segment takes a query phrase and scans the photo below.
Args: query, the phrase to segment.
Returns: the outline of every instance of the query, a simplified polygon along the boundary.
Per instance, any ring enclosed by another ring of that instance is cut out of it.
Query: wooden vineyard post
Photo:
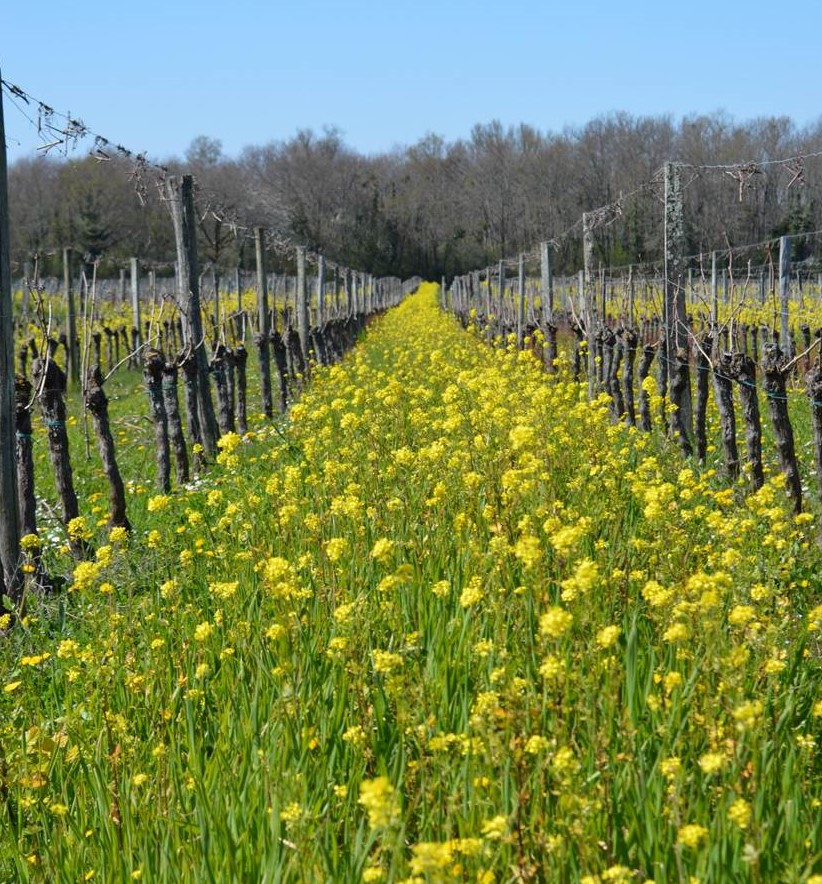
[[[254,338],[255,345],[258,353],[263,411],[266,418],[270,419],[273,415],[273,408],[270,363],[270,325],[268,301],[268,293],[264,231],[262,227],[256,227],[255,232],[257,316],[258,320],[258,330]]]
[[[16,412],[16,441],[17,475],[20,527],[21,536],[37,533],[34,466],[31,412],[29,406],[32,394],[32,385],[23,375],[17,375],[15,382]]]
[[[17,476],[20,536],[37,535],[35,483],[31,408],[32,394],[32,384],[22,375],[17,375],[15,382],[16,412],[16,438]],[[43,589],[49,591],[55,587],[42,562],[41,550],[37,548],[32,553],[35,569],[33,580]],[[0,583],[3,576],[0,569]]]
[[[271,335],[271,340],[278,377],[279,387],[279,393],[278,408],[280,413],[284,413],[287,409],[289,376],[288,367],[288,360],[286,343],[281,333],[275,328]],[[286,329],[287,334],[290,329]]]
[[[164,402],[162,385],[164,362],[160,354],[154,350],[149,350],[145,353],[144,362],[144,377],[152,414],[155,432],[155,450],[157,469],[157,486],[161,492],[166,493],[170,492],[170,453],[167,415]]]
[[[492,336],[491,329],[492,299],[492,271],[489,265],[486,270],[485,312],[485,317],[484,319],[486,327],[486,341],[490,342]]]
[[[66,429],[66,410],[64,396],[66,389],[66,375],[51,358],[36,358],[32,364],[33,377],[47,430],[49,451],[59,497],[61,501],[63,513],[63,521],[66,526],[79,515],[79,506],[73,482],[73,475],[70,458],[68,437]],[[77,558],[81,558],[89,553],[88,544],[81,539],[70,537],[69,541],[73,553]]]
[[[625,421],[627,426],[636,426],[636,418],[634,396],[634,365],[637,352],[638,336],[635,330],[629,327],[623,333],[624,360],[622,381],[624,393],[625,413]]]
[[[671,401],[679,404],[689,398],[690,388],[690,373],[687,349],[678,349],[673,360],[674,366],[674,373],[670,381]],[[690,435],[686,421],[685,409],[679,407],[673,412],[671,421],[672,427],[678,438],[683,457],[689,457],[692,453],[692,445],[690,439]]]
[[[213,316],[215,329],[219,329],[220,325],[220,313],[221,309],[219,288],[220,284],[220,276],[215,262],[212,266],[211,271],[211,277],[213,292]],[[221,222],[215,222],[216,228],[215,237],[215,241],[218,241],[219,234],[219,230]]]
[[[791,244],[789,236],[781,236],[779,242],[780,246],[779,255],[779,287],[780,309],[780,330],[779,343],[782,353],[789,358],[792,356],[789,322],[789,306],[791,262]]]
[[[66,300],[66,316],[67,320],[66,333],[66,357],[68,382],[74,387],[79,383],[80,366],[79,349],[77,339],[76,316],[76,308],[72,283],[71,260],[71,248],[63,248],[64,292]]]
[[[132,304],[132,328],[137,330],[138,339],[140,334],[141,324],[140,285],[138,259],[133,256],[130,260],[131,294]],[[139,340],[135,343],[139,344]]]
[[[13,331],[7,169],[2,93],[0,88],[0,566],[0,614],[5,608],[2,599],[3,593],[16,602],[22,592],[22,573],[18,566],[20,561],[18,500],[15,438],[16,428],[16,409],[14,363],[14,335]]]
[[[176,477],[178,485],[183,485],[189,481],[189,462],[187,446],[183,431],[179,407],[178,386],[178,367],[175,361],[165,361],[163,368],[162,387],[163,401],[167,417],[169,441],[174,451],[176,464]]]
[[[718,324],[718,291],[717,264],[718,256],[716,251],[712,251],[711,256],[711,323],[715,328]]]
[[[620,383],[619,373],[623,357],[623,349],[622,342],[610,328],[603,326],[605,334],[604,343],[610,350],[607,361],[606,388],[612,398],[613,408],[613,413],[616,419],[622,418],[625,414],[625,404]]]
[[[735,480],[739,474],[739,457],[736,436],[736,423],[733,397],[732,380],[730,374],[730,355],[726,353],[720,353],[719,335],[715,333],[713,343],[713,373],[715,398],[720,418],[723,450],[727,472],[730,479]]]
[[[764,480],[761,439],[761,424],[756,379],[756,365],[750,357],[741,353],[733,353],[729,365],[730,375],[739,383],[739,393],[746,430],[745,434],[747,455],[750,472],[751,489],[755,491],[762,487]]]
[[[218,343],[210,363],[211,372],[215,380],[215,385],[217,393],[218,413],[218,420],[220,429],[223,434],[234,431],[234,416],[231,404],[228,380],[228,365],[229,357],[228,350],[222,343]]]
[[[517,306],[517,347],[520,351],[523,347],[524,339],[525,315],[525,278],[524,255],[520,253],[518,261]]]
[[[643,381],[648,377],[655,354],[655,348],[653,344],[646,342],[643,347],[642,355],[640,361],[638,370],[639,392],[639,426],[642,431],[649,432],[652,430],[652,417],[651,413],[649,395],[645,388]]]
[[[323,255],[318,255],[317,299],[316,320],[315,324],[318,328],[322,328],[325,320],[325,261]]]
[[[799,514],[802,509],[802,498],[801,483],[796,456],[794,437],[788,411],[788,401],[786,387],[786,376],[790,369],[790,365],[777,345],[770,344],[763,348],[762,365],[764,379],[763,386],[768,398],[769,411],[781,469],[784,475],[786,487],[793,504],[794,513]]]
[[[540,245],[541,269],[541,291],[543,326],[545,331],[546,347],[544,355],[544,363],[547,370],[552,373],[554,372],[557,353],[556,325],[554,321],[553,253],[552,243],[545,241]]]
[[[239,343],[234,350],[234,354],[236,373],[236,415],[237,429],[240,435],[244,435],[247,431],[247,369],[246,369],[248,354],[244,345]]]
[[[219,430],[211,396],[199,291],[199,275],[196,238],[197,220],[194,208],[192,175],[184,175],[181,182],[174,176],[169,176],[165,183],[166,200],[170,209],[174,226],[177,255],[177,303],[182,319],[186,338],[191,348],[197,375],[197,408],[202,438],[202,444],[207,456],[212,459],[216,454]]]
[[[126,503],[124,486],[115,455],[115,448],[108,415],[108,400],[103,388],[103,377],[98,363],[89,370],[84,387],[84,401],[91,415],[104,472],[109,485],[110,513],[108,527],[122,527],[130,531],[131,526],[126,514]]]
[[[594,242],[593,235],[593,216],[589,213],[583,213],[582,219],[583,233],[583,297],[584,301],[583,318],[587,348],[588,378],[588,394],[589,400],[593,401],[597,393],[597,368],[595,356],[596,350],[596,321],[595,298],[592,263]]]
[[[303,362],[307,369],[309,349],[309,328],[308,299],[306,275],[306,251],[304,247],[297,247],[297,289],[296,302],[297,324],[300,348]]]
[[[709,330],[701,336],[700,346],[696,348],[696,396],[694,418],[697,455],[699,462],[704,464],[707,454],[707,445],[706,422],[709,391],[709,383],[710,361],[708,354],[712,352],[713,340],[713,332]]]
[[[690,443],[687,437],[693,434],[693,425],[689,366],[688,355],[688,331],[685,295],[683,284],[683,262],[685,238],[681,172],[681,165],[667,162],[664,167],[665,195],[664,234],[664,248],[665,302],[664,309],[668,383],[672,403],[678,408],[672,422],[680,437],[683,452],[690,453]]]
[[[598,274],[600,298],[600,314],[603,327],[607,322],[607,284],[605,268],[600,263]]]
[[[504,262],[500,259],[498,269],[498,304],[495,312],[496,316],[496,327],[501,335],[504,319],[504,306],[506,282],[505,267]]]

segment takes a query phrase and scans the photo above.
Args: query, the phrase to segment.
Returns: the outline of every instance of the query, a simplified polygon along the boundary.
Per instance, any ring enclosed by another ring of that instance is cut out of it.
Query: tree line
[[[349,147],[338,130],[300,131],[288,140],[246,148],[236,159],[224,156],[220,142],[204,135],[194,139],[184,157],[167,162],[171,173],[191,172],[197,181],[200,251],[205,267],[254,269],[254,247],[248,231],[258,224],[347,266],[365,267],[377,275],[448,277],[506,258],[571,228],[586,210],[618,202],[615,220],[596,231],[596,259],[606,266],[659,261],[663,253],[661,193],[653,185],[636,193],[668,161],[686,163],[685,223],[686,247],[691,254],[822,229],[822,159],[810,156],[822,150],[822,119],[801,130],[788,117],[767,117],[738,123],[723,112],[675,119],[669,116],[639,117],[617,112],[559,132],[542,132],[528,125],[506,128],[498,122],[474,126],[469,137],[448,141],[433,133],[389,153],[366,156]],[[19,278],[36,257],[40,275],[60,275],[60,249],[67,246],[99,265],[99,276],[112,276],[133,255],[171,274],[175,255],[173,231],[151,169],[136,170],[124,159],[101,160],[92,156],[57,159],[44,157],[18,159],[9,169],[12,268]],[[573,273],[581,264],[581,239],[572,236],[557,243],[556,271]],[[811,246],[800,246],[796,259],[811,258]],[[794,156],[806,158],[785,164],[772,161]]]

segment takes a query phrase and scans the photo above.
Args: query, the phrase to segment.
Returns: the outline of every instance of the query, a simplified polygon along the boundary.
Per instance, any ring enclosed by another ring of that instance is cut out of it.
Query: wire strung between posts
[[[44,142],[38,149],[46,153],[55,148],[62,146],[64,155],[76,147],[78,142],[88,137],[94,137],[94,145],[89,154],[101,161],[111,160],[114,154],[127,159],[133,159],[142,167],[150,167],[166,175],[169,167],[147,160],[145,152],[137,153],[121,144],[94,131],[79,118],[56,110],[50,105],[7,80],[0,78],[0,86],[4,87],[12,102],[38,131]],[[38,118],[36,122],[19,106],[19,100],[37,109]],[[46,132],[56,139],[48,143]],[[54,122],[55,118],[59,118],[60,124]]]
[[[4,89],[13,104],[37,131],[44,143],[36,149],[46,154],[56,148],[61,148],[64,156],[76,148],[79,142],[88,137],[95,139],[89,155],[102,162],[111,160],[115,155],[134,162],[131,178],[135,181],[139,199],[144,203],[145,187],[143,179],[146,169],[154,169],[158,174],[157,185],[161,185],[170,171],[169,167],[149,160],[145,152],[138,153],[94,131],[78,117],[57,111],[50,105],[8,80],[0,77],[0,89]],[[282,235],[266,230],[266,245],[279,256],[294,260],[300,246]],[[210,210],[215,219],[228,224],[237,234],[242,232],[245,241],[253,240],[253,228],[241,223],[235,218],[229,217],[235,214],[224,207],[218,207]],[[360,272],[322,256],[327,270],[356,273]],[[315,265],[319,263],[320,253],[305,248],[306,259]],[[151,264],[150,269],[168,269],[175,266],[174,261],[163,264]],[[27,113],[21,102],[27,106],[37,108],[37,120]],[[40,254],[59,254],[59,250],[48,250]],[[54,123],[59,117],[60,123]],[[217,215],[218,210],[223,217]]]

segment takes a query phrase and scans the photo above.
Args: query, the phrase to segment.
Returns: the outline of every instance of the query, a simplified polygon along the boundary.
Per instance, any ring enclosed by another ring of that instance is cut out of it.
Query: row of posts
[[[291,299],[288,294],[285,277],[284,307],[287,311],[289,300],[293,303],[301,345],[306,357],[308,348],[308,330],[311,324],[319,328],[330,319],[371,313],[385,306],[389,299],[389,288],[398,286],[401,281],[393,279],[378,279],[367,273],[334,266],[329,274],[324,256],[317,256],[317,277],[310,278],[306,272],[307,254],[305,248],[299,246],[296,250],[297,273]],[[63,289],[66,307],[67,373],[69,382],[75,384],[79,382],[81,368],[79,347],[77,298],[72,272],[72,249],[63,248]],[[254,286],[257,296],[257,330],[263,334],[276,329],[277,305],[268,306],[269,278],[266,271],[264,228],[256,228],[255,233],[256,269]],[[130,258],[130,297],[133,328],[136,332],[135,347],[143,345],[143,289],[138,258]],[[236,316],[244,312],[242,270],[237,266],[234,271],[233,289],[236,294]],[[212,306],[215,322],[219,324],[221,308],[218,275],[212,277],[214,296]],[[126,272],[121,270],[118,301],[123,304],[126,294]],[[148,288],[156,302],[156,278],[154,270],[148,270]]]
[[[669,162],[665,167],[665,237],[663,321],[666,332],[666,349],[673,354],[680,348],[689,349],[687,305],[689,291],[692,302],[695,287],[692,268],[685,271],[685,241],[681,175],[681,166]],[[604,272],[597,273],[594,268],[594,235],[601,212],[590,212],[582,215],[583,247],[583,269],[579,271],[577,308],[569,301],[570,313],[575,314],[585,329],[590,348],[599,322],[605,322],[607,293]],[[789,325],[789,305],[791,297],[791,236],[781,236],[779,241],[778,283],[780,348],[786,356],[792,356],[792,338]],[[541,317],[533,314],[538,326],[552,325],[555,319],[553,265],[553,242],[545,241],[540,244],[540,275]],[[719,323],[720,278],[724,304],[729,304],[728,271],[719,268],[719,251],[711,252],[710,321],[715,326]],[[522,348],[526,329],[526,297],[525,256],[520,253],[515,293],[517,344]],[[455,279],[451,288],[452,308],[455,300],[465,309],[474,292],[479,292],[479,272]],[[629,267],[627,281],[627,323],[635,323],[635,285],[633,268]],[[506,262],[500,260],[497,272],[499,303],[503,305],[506,289]],[[485,316],[492,316],[492,270],[489,266],[486,271]],[[766,276],[760,271],[758,281],[759,304],[766,300]],[[589,379],[592,395],[594,382],[592,373]],[[751,267],[748,261],[747,279],[751,279]],[[443,278],[442,291],[447,294],[446,282]],[[822,294],[822,274],[818,282]],[[599,300],[597,296],[597,279],[599,279]]]

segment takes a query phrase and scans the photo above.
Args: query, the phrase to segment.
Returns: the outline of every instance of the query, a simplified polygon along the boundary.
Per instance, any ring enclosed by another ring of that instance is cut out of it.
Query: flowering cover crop
[[[317,372],[285,426],[223,437],[220,465],[199,488],[146,501],[144,530],[114,535],[75,571],[67,597],[30,604],[29,617],[6,638],[0,709],[0,878],[5,880],[302,881],[822,881],[822,596],[809,518],[790,516],[778,474],[744,502],[637,431],[613,425],[605,402],[588,404],[577,384],[544,374],[528,353],[487,348],[437,309],[434,286],[427,286],[374,325],[348,360]]]

